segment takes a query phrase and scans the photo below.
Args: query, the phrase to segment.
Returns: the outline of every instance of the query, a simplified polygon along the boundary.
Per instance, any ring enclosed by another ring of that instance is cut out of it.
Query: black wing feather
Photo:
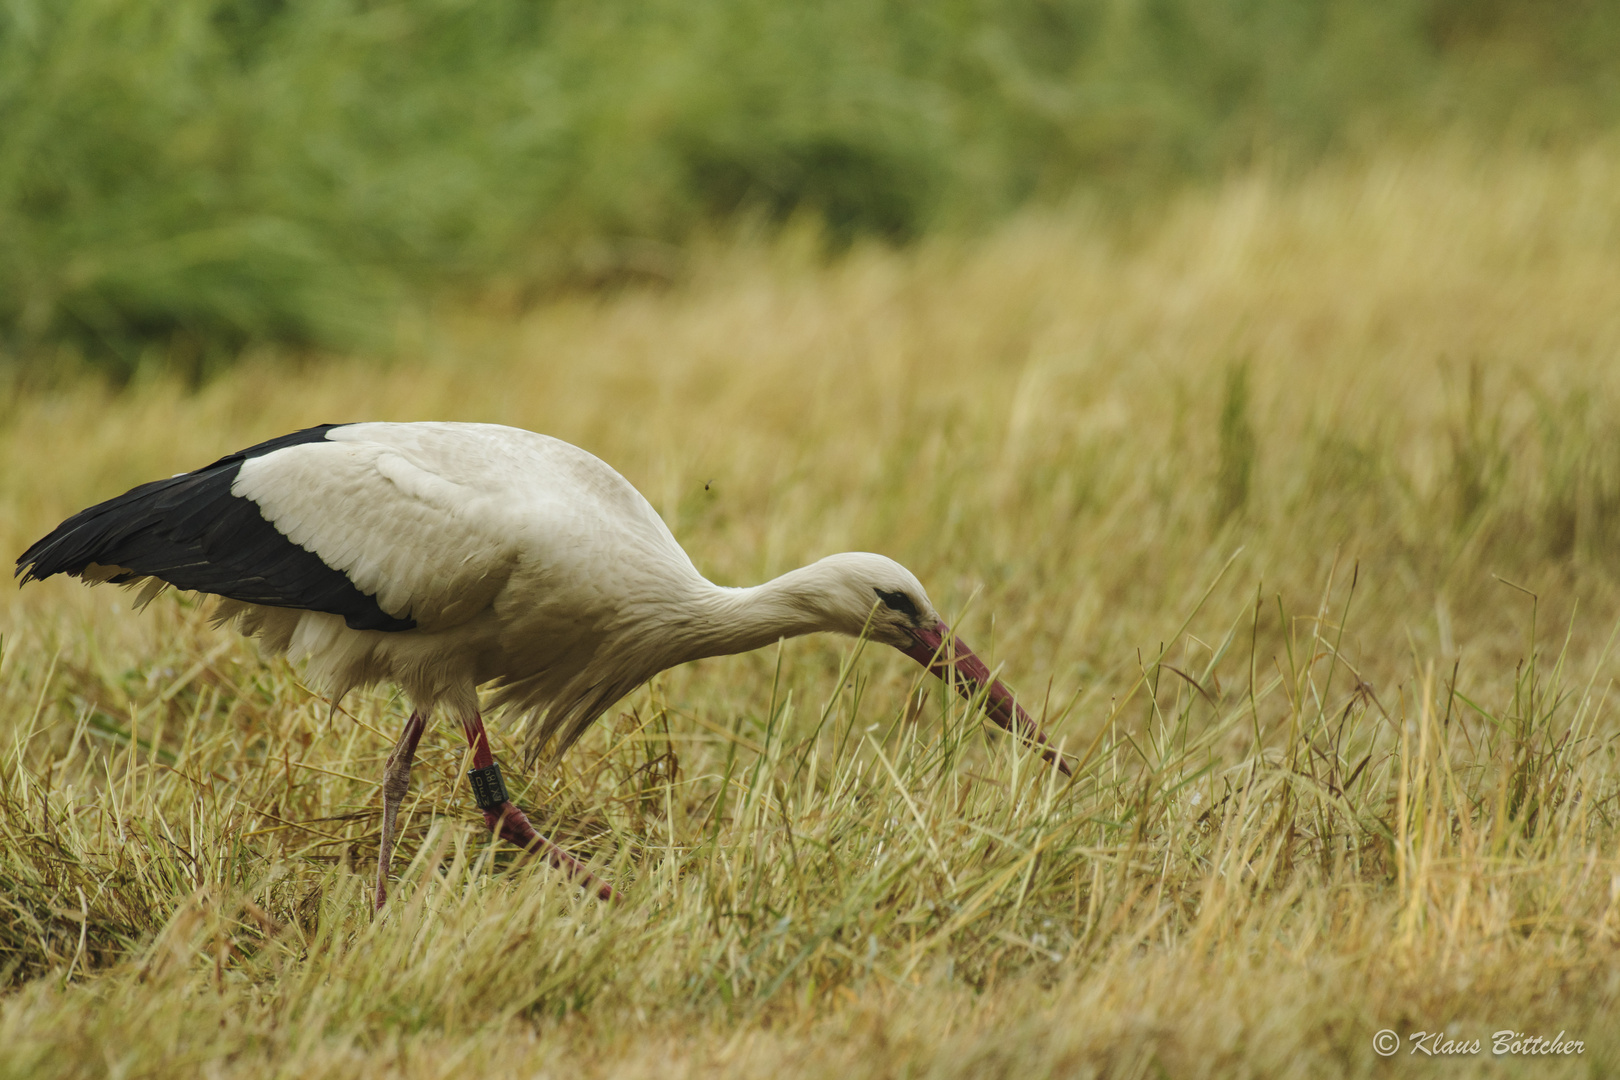
[[[400,631],[416,628],[414,619],[398,618],[382,610],[373,595],[361,592],[344,573],[328,566],[315,554],[293,543],[266,520],[255,502],[230,493],[243,461],[290,446],[323,440],[334,425],[321,425],[285,435],[228,455],[200,470],[148,483],[73,515],[17,558],[16,571],[24,583],[62,573],[81,575],[91,563],[127,570],[111,580],[120,584],[141,577],[155,577],[179,588],[214,594],[253,604],[326,612],[343,616],[349,628]]]

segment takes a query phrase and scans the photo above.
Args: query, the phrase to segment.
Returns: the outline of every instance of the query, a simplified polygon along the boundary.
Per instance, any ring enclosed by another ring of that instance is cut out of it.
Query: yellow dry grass
[[[817,260],[812,237],[715,244],[676,287],[552,303],[523,315],[449,313],[419,327],[408,360],[297,365],[267,356],[196,392],[157,378],[115,393],[88,383],[18,394],[0,422],[0,550],[13,553],[79,506],[288,429],[344,419],[470,419],[543,429],[593,450],[636,482],[716,581],[750,583],[837,549],[876,549],[903,560],[1084,766],[1063,786],[898,657],[820,638],[670,672],[616,708],[554,773],[515,783],[540,825],[598,861],[630,894],[611,908],[490,847],[459,778],[457,739],[431,729],[415,776],[394,907],[372,922],[363,889],[375,847],[378,773],[403,711],[386,691],[354,697],[334,716],[285,668],[206,624],[206,606],[170,595],[136,615],[122,592],[52,580],[0,599],[0,971],[0,1076],[1383,1075],[1434,1067],[1433,1058],[1374,1055],[1375,1032],[1441,1031],[1485,1045],[1448,1074],[1596,1075],[1620,1069],[1620,839],[1611,639],[1620,607],[1620,146],[1478,156],[1448,147],[1328,167],[1289,184],[1259,173],[1174,201],[1154,220],[1121,230],[1083,208],[1020,219],[987,239]],[[1492,1057],[1489,1034],[1503,1028],[1585,1041],[1578,1057]]]

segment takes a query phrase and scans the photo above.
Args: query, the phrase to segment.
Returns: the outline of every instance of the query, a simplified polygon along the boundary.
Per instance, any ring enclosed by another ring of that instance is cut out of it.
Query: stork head
[[[825,570],[828,588],[822,599],[835,628],[854,637],[864,632],[869,638],[896,648],[954,687],[967,699],[983,693],[986,712],[996,723],[1033,744],[1045,744],[1045,737],[1005,686],[939,616],[919,581],[910,571],[887,557],[866,553],[849,553],[830,557],[815,565]],[[1049,748],[1042,753],[1065,773],[1070,772],[1067,762]]]
[[[826,627],[851,636],[861,636],[903,650],[913,645],[917,631],[930,629],[941,622],[919,580],[902,565],[881,555],[856,552],[828,556],[808,569],[816,580],[813,603],[819,609],[818,618]]]

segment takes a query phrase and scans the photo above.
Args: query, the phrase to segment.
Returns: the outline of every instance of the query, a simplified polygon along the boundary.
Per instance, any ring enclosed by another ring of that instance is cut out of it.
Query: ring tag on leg
[[[472,785],[476,803],[480,810],[493,810],[510,801],[498,763],[492,763],[486,767],[470,769],[468,775]]]

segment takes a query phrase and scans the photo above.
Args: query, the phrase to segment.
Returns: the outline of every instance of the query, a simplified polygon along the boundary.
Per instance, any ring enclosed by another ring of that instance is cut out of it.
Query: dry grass
[[[894,656],[819,638],[670,672],[614,710],[554,774],[528,779],[521,803],[630,890],[612,909],[490,847],[458,779],[457,739],[438,729],[423,743],[393,909],[372,923],[363,894],[378,821],[375,782],[402,709],[387,693],[354,698],[334,717],[287,670],[207,626],[203,606],[170,596],[135,616],[122,593],[53,581],[4,598],[0,671],[0,1075],[540,1075],[1384,1075],[1422,1067],[1372,1054],[1378,1028],[1484,1037],[1503,1027],[1586,1040],[1575,1059],[1466,1057],[1449,1072],[1587,1075],[1620,1069],[1620,870],[1611,645],[1620,591],[1620,148],[1559,155],[1481,158],[1450,150],[1337,167],[1284,187],[1259,175],[1183,201],[1128,238],[1076,210],[1021,222],[986,240],[816,263],[812,238],[716,246],[676,288],[555,304],[518,317],[450,315],[422,332],[417,358],[388,368],[342,360],[300,370],[269,357],[195,393],[158,380],[115,395],[86,384],[18,398],[0,426],[0,549],[13,553],[78,506],[286,429],[337,419],[478,418],[547,430],[598,452],[638,484],[717,581],[750,582],[842,547],[882,550],[907,562],[1085,766],[1063,787]]]

